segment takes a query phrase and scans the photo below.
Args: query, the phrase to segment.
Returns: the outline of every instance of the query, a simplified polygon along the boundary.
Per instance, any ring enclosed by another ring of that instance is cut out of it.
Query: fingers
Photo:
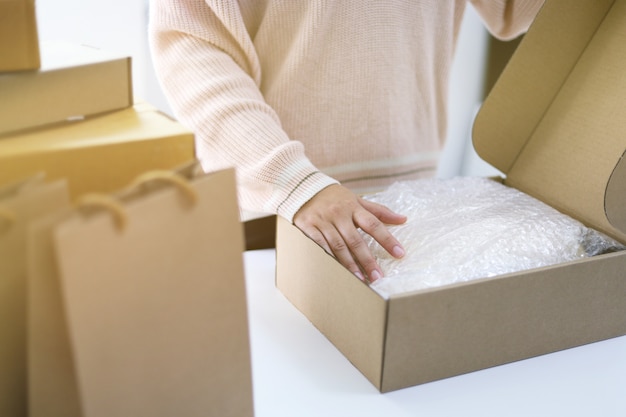
[[[383,277],[383,272],[376,261],[363,237],[356,227],[353,221],[343,222],[337,225],[338,239],[331,246],[339,261],[343,264],[355,265],[365,274],[365,278],[372,282]],[[355,274],[362,279],[363,275]]]
[[[374,215],[382,222],[386,224],[398,225],[406,222],[407,216],[394,212],[387,207],[380,204],[359,198],[360,204],[368,211]]]
[[[335,256],[341,264],[362,280],[374,281],[382,277],[383,273],[358,228],[370,235],[386,250],[393,256],[400,257],[404,255],[404,249],[388,230],[383,222],[390,224],[400,224],[406,221],[406,217],[395,213],[385,207],[378,204],[364,201],[360,199],[345,187],[337,185],[325,188],[300,209],[294,218],[294,224],[329,253]]]
[[[352,253],[351,245],[368,247],[365,243],[359,244],[354,236],[348,244],[342,234],[333,224],[329,223],[326,225],[321,224],[315,227],[311,227],[305,223],[300,222],[296,224],[305,234],[319,245],[328,253],[333,256],[347,269],[362,280],[367,280],[363,272],[368,270],[361,267],[355,258]],[[375,261],[372,256],[372,260],[375,265]],[[362,240],[360,235],[357,237]],[[370,261],[369,267],[372,268]],[[366,273],[367,276],[371,275]]]
[[[368,234],[374,238],[388,253],[397,258],[404,257],[405,251],[400,242],[393,236],[384,223],[381,222],[378,217],[367,211],[360,211],[355,214],[355,224]],[[407,220],[405,216],[395,217],[400,224]]]

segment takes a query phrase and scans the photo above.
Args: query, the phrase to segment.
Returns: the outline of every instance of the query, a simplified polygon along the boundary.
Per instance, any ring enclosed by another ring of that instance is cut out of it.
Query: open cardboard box
[[[295,227],[279,217],[277,229],[277,287],[382,393],[626,334],[626,252],[618,252],[527,271],[392,296],[387,301],[353,275]],[[478,154],[507,175],[503,182],[542,200],[574,218],[621,241],[626,243],[626,118],[622,109],[626,108],[626,0],[586,0],[573,3],[565,0],[547,0],[544,6],[479,113],[472,134]]]
[[[111,192],[123,187],[136,176],[148,170],[161,169],[170,169],[195,159],[194,133],[149,104],[142,101],[129,108],[88,118],[84,120],[21,133],[0,138],[0,185],[28,177],[37,172],[44,172],[49,180],[67,178],[72,199],[87,192]]]

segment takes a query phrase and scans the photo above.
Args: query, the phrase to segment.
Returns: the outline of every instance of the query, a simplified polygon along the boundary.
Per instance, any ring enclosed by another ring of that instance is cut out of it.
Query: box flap
[[[539,199],[595,228],[621,240],[626,241],[624,204],[616,205],[623,197],[612,194],[624,188],[624,168],[617,169],[626,148],[626,122],[622,110],[626,104],[626,47],[626,0],[586,0],[573,3],[562,0],[547,0],[541,11],[479,112],[473,130],[473,139],[476,150],[484,159],[507,175],[505,182]]]

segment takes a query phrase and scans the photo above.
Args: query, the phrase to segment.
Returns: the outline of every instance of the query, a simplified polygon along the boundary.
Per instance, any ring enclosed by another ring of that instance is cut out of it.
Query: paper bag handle
[[[127,215],[121,203],[109,195],[97,193],[89,193],[79,197],[76,202],[76,206],[79,208],[92,207],[102,208],[107,210],[112,214],[117,226],[120,230],[124,230],[127,223]]]
[[[163,181],[176,186],[185,194],[192,204],[196,204],[198,197],[196,191],[188,181],[187,179],[173,171],[161,170],[152,170],[140,175],[131,183],[130,188],[139,187],[151,181]]]
[[[158,180],[177,186],[190,201],[192,205],[196,203],[198,198],[196,191],[188,181],[180,175],[172,171],[162,170],[149,171],[137,177],[129,186],[130,189],[139,187],[149,182]],[[127,223],[127,214],[122,204],[116,199],[110,195],[97,193],[88,193],[78,198],[76,204],[79,208],[88,207],[96,207],[108,210],[112,214],[119,229],[124,230]]]

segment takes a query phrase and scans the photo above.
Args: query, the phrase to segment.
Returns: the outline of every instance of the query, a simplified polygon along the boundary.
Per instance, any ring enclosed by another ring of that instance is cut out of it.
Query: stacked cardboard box
[[[45,172],[48,179],[64,178],[68,181],[71,197],[75,198],[87,192],[110,192],[124,186],[136,176],[148,170],[173,168],[194,158],[194,137],[188,130],[147,103],[138,103],[129,108],[92,117],[80,121],[62,124],[40,129],[22,132],[0,138],[0,184],[28,177],[39,170]]]
[[[37,41],[33,0],[0,0],[0,341],[0,416],[163,415],[252,415],[252,399],[242,258],[241,225],[238,219],[234,171],[204,174],[195,160],[194,133],[147,103],[133,101],[130,57],[71,43]],[[52,236],[57,228],[86,231],[81,238],[101,244],[100,232],[88,231],[94,219],[96,226],[103,221],[112,246],[104,251],[86,243],[59,250]],[[96,270],[103,275],[93,283],[112,287],[108,302],[102,290],[87,289],[69,294],[72,286],[97,277]],[[122,212],[110,209],[119,206],[131,224],[126,230],[118,229],[109,220]],[[72,272],[73,282],[58,265],[65,262],[88,269]],[[123,314],[118,296],[130,289],[127,310]],[[99,301],[105,304],[89,313],[72,314],[75,308],[93,308]],[[67,229],[64,222],[70,214],[79,223]],[[184,175],[175,168],[190,164],[195,167]],[[113,201],[113,206],[89,206],[97,201]],[[115,318],[107,332],[99,321]],[[147,172],[158,176],[132,183]],[[29,350],[26,335],[38,343]],[[104,354],[109,360],[84,360]],[[146,330],[146,318],[152,322],[152,330]],[[107,258],[106,266],[91,267]],[[117,253],[122,240],[128,247]],[[81,338],[80,331],[96,332]],[[216,280],[205,279],[214,271]],[[87,248],[87,262],[81,248]],[[133,321],[137,327],[124,327]],[[114,272],[112,264],[122,268]]]
[[[8,41],[15,39],[16,32],[8,32],[9,28],[4,26],[5,19],[23,17],[14,13],[4,16],[0,40],[11,53],[6,55],[22,55],[26,49],[41,51],[41,67],[29,70],[0,72],[0,184],[24,179],[37,172],[45,172],[48,179],[67,179],[72,198],[90,191],[108,192],[123,186],[138,174],[151,169],[168,169],[195,158],[194,137],[189,130],[148,104],[133,102],[131,57],[87,46],[68,43],[33,40],[36,47]],[[33,2],[0,0],[0,10],[16,10],[33,12],[27,15],[32,31],[36,34]]]
[[[91,47],[64,42],[49,42],[41,42],[41,66],[38,70],[14,72],[0,74],[0,90],[2,94],[0,101],[0,137],[22,130],[79,120],[95,115],[130,107],[133,101],[130,57]]]

